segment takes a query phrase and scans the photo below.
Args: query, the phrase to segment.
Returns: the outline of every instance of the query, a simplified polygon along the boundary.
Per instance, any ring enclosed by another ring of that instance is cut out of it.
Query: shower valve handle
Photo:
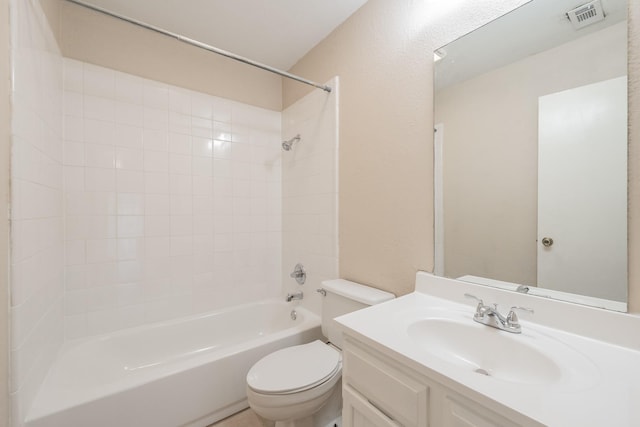
[[[301,285],[305,283],[306,279],[306,273],[302,264],[298,263],[295,267],[293,272],[290,275],[290,277],[295,279],[297,283]]]

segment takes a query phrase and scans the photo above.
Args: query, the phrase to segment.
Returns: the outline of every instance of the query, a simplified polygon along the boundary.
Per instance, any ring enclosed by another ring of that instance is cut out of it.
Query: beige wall
[[[432,270],[433,256],[432,125],[432,59],[426,34],[415,31],[411,18],[418,7],[415,2],[405,1],[371,0],[303,58],[291,71],[317,81],[326,81],[334,75],[340,76],[339,171],[339,260],[341,277],[373,285],[398,294],[404,294],[413,290],[416,270]],[[292,82],[284,82],[284,103],[287,107],[308,92],[307,88]]]
[[[605,29],[438,91],[435,100],[436,110],[435,123],[444,123],[444,173],[445,273],[446,277],[458,277],[467,274],[536,286],[537,257],[538,97],[625,75],[627,71],[627,23],[621,22]]]
[[[8,369],[9,340],[8,335],[8,282],[9,274],[8,270],[9,226],[8,216],[10,157],[10,79],[9,22],[9,0],[0,0],[0,134],[0,384],[2,388],[0,392],[0,427],[8,426],[9,416],[8,381],[9,380]]]
[[[59,15],[60,23],[52,25],[58,28],[59,43],[64,56],[107,67],[155,80],[273,110],[282,111],[282,79],[278,76],[234,61],[183,43],[169,37],[146,30],[65,1],[57,0],[47,0],[46,11],[50,19],[55,19]],[[55,3],[60,9],[55,11]]]
[[[317,81],[324,81],[335,75],[341,77],[340,132],[340,267],[342,277],[373,284],[399,294],[412,291],[415,270],[432,271],[433,257],[432,105],[433,101],[431,51],[502,14],[522,2],[496,2],[495,7],[479,8],[469,2],[464,18],[454,10],[436,10],[439,5],[432,1],[429,6],[434,12],[425,17],[426,27],[420,35],[410,33],[418,14],[424,6],[411,1],[397,2],[371,0],[297,63],[291,71]],[[640,137],[640,4],[630,1],[630,44],[629,65],[630,93],[630,132],[629,307],[631,312],[640,312],[640,263],[634,261],[640,258],[640,213],[640,171]],[[293,82],[284,81],[283,103],[286,108],[310,90]]]

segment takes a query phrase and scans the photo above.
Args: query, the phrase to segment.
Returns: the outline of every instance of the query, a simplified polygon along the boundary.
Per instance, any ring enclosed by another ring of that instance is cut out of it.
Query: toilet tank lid
[[[394,294],[374,288],[343,279],[337,279],[331,280],[322,281],[322,286],[324,290],[359,302],[368,305],[375,305],[395,298]]]

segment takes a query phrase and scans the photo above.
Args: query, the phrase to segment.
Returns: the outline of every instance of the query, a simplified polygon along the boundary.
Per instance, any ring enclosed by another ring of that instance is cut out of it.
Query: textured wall
[[[278,76],[185,44],[166,36],[152,32],[98,13],[62,0],[46,0],[47,3],[58,2],[60,9],[57,13],[54,6],[47,4],[48,16],[54,19],[59,13],[60,19],[59,38],[63,56],[107,67],[139,76],[277,111],[281,111],[282,79]]]
[[[339,75],[341,84],[340,105],[339,225],[340,277],[374,285],[397,294],[413,291],[416,270],[432,271],[433,265],[433,117],[432,50],[514,7],[524,1],[487,1],[480,5],[467,0],[465,14],[459,13],[461,2],[371,0],[296,64],[291,71],[318,81],[325,81],[335,75]],[[284,81],[283,101],[286,107],[310,90],[294,82]]]
[[[446,2],[436,0],[391,2],[383,0],[371,0],[296,64],[291,71],[321,82],[335,75],[341,77],[340,136],[340,267],[342,277],[373,284],[396,293],[404,293],[413,289],[415,269],[431,271],[433,263],[432,130],[433,101],[432,84],[432,51],[527,1],[525,0],[461,0]],[[629,303],[630,311],[640,312],[640,264],[633,261],[640,258],[640,178],[640,119],[640,3],[629,0],[630,16],[629,48],[630,110]],[[294,82],[284,81],[283,104],[289,105],[311,90]]]

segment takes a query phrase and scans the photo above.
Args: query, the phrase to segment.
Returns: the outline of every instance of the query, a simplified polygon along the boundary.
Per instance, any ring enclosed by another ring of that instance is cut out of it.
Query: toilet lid
[[[341,354],[336,350],[318,340],[307,344],[299,345],[279,350],[266,356],[257,362],[250,370],[247,375],[247,383],[250,388],[259,393],[272,394],[290,393],[311,388],[324,382],[335,374],[340,368]]]

